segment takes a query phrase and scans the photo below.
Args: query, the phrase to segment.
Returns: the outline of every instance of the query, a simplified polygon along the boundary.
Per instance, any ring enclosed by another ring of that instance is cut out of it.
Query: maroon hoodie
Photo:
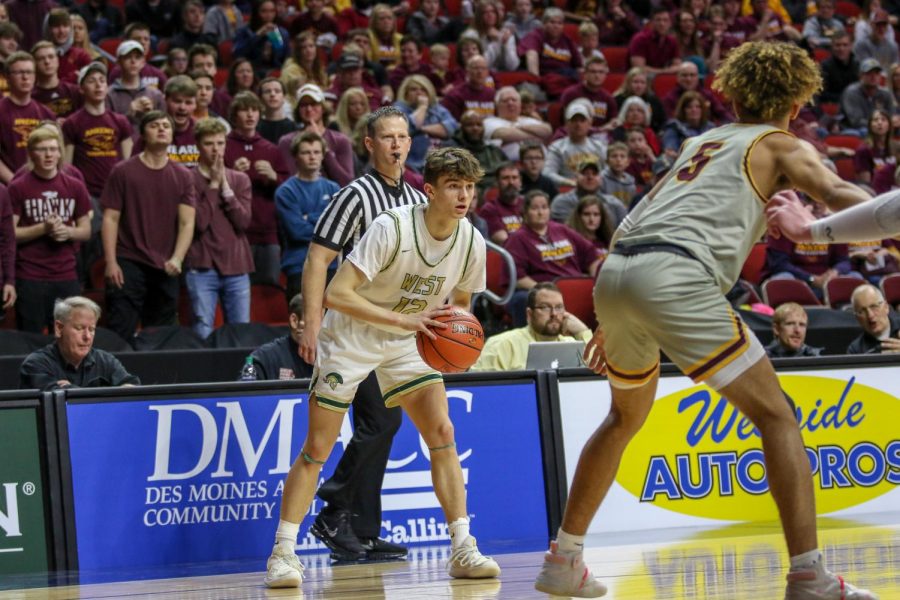
[[[289,170],[280,152],[276,146],[256,133],[250,138],[242,136],[235,130],[227,135],[225,154],[225,165],[233,170],[236,161],[242,157],[247,157],[252,165],[246,173],[250,178],[252,186],[252,215],[250,224],[246,230],[246,237],[251,245],[278,245],[276,213],[274,195],[276,188],[289,177]],[[274,182],[257,171],[254,164],[260,160],[266,160],[271,164],[278,177]]]

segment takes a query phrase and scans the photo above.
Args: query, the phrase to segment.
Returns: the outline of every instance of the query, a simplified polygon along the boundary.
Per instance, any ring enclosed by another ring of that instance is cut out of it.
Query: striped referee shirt
[[[427,203],[427,197],[404,181],[399,188],[387,185],[380,176],[372,171],[351,182],[337,193],[332,199],[316,224],[312,241],[333,250],[340,252],[342,261],[360,240],[376,217],[385,210],[407,205]]]

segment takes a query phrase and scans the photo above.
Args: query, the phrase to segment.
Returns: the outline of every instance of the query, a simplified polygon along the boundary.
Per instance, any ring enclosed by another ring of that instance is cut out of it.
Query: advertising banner
[[[82,575],[95,570],[266,557],[271,549],[278,520],[284,479],[307,434],[307,394],[265,394],[197,398],[139,397],[119,402],[74,401],[66,405],[78,558]],[[449,404],[465,481],[473,531],[483,548],[520,541],[525,548],[540,548],[547,540],[547,519],[535,383],[461,387],[449,389]],[[383,537],[408,545],[449,544],[449,535],[431,481],[428,449],[407,418],[395,439],[383,489]],[[349,417],[323,473],[330,475],[352,434]],[[312,519],[308,516],[302,524],[299,552],[322,552],[326,549],[307,531]],[[317,498],[310,512],[316,515],[322,506]]]
[[[761,440],[751,422],[714,391],[681,376],[661,378],[656,401],[646,423],[625,452],[615,483],[591,528],[592,532],[637,530],[679,526],[718,525],[729,522],[778,520],[777,510],[768,490]],[[804,371],[779,374],[781,385],[796,404],[796,413],[813,474],[818,514],[835,516],[894,511],[900,504],[900,431],[896,425],[900,407],[900,378],[896,367]],[[610,401],[609,383],[599,380],[560,382],[560,398],[567,478],[570,485],[582,446],[609,411]]]
[[[43,481],[40,458],[42,451],[39,441],[37,401],[33,407],[7,408],[0,404],[0,495],[0,575],[43,572],[48,570],[47,534],[46,527],[48,520],[45,514],[45,497],[47,493]]]

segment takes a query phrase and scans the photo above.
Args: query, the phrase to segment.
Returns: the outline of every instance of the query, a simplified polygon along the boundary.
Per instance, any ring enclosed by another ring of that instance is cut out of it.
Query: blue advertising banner
[[[307,394],[264,394],[214,397],[137,397],[119,402],[79,402],[66,405],[78,558],[81,572],[267,557],[277,524],[284,478],[307,433]],[[547,517],[536,390],[533,382],[505,385],[476,385],[448,390],[474,533],[483,549],[503,545],[522,550],[542,548],[547,538]],[[429,453],[411,422],[407,418],[395,439],[383,489],[383,537],[409,545],[450,544],[445,522],[431,483]],[[330,475],[353,432],[346,418],[338,443],[322,473]],[[322,552],[326,549],[306,531],[312,520],[308,515],[301,527],[300,552]],[[317,499],[310,512],[315,515],[321,507]]]

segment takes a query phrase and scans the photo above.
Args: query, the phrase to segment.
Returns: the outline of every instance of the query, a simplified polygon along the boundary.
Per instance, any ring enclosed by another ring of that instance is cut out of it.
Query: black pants
[[[123,272],[124,286],[120,289],[107,285],[106,300],[108,315],[107,321],[108,327],[127,340],[134,336],[139,322],[145,327],[171,325],[177,324],[177,304],[179,293],[179,278],[167,276],[165,271],[141,263],[119,258],[118,263]]]
[[[41,333],[45,327],[50,335],[54,334],[54,324],[53,313],[55,301],[81,294],[81,287],[78,280],[64,281],[42,281],[22,279],[17,279],[16,284],[17,300],[15,305],[17,325],[18,330]]]
[[[332,508],[350,510],[354,515],[351,524],[358,537],[379,537],[381,530],[381,492],[384,475],[393,439],[402,422],[402,411],[400,407],[386,409],[374,371],[359,386],[352,405],[352,414],[354,434],[331,478],[319,488],[317,495]]]

